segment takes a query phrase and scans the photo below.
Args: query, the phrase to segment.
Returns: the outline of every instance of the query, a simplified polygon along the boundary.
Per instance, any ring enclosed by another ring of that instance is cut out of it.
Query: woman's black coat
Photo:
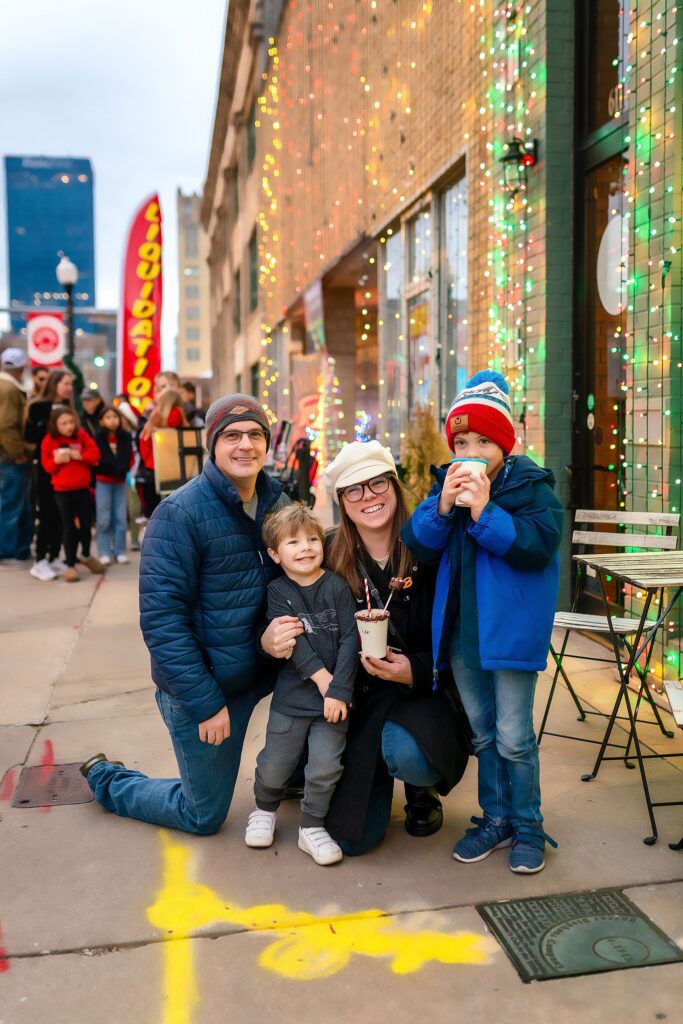
[[[326,822],[334,838],[358,842],[362,835],[372,789],[389,776],[381,752],[382,723],[389,721],[399,724],[411,734],[443,779],[437,788],[442,795],[447,793],[462,779],[471,749],[469,724],[452,684],[444,672],[439,672],[439,690],[434,690],[431,644],[431,619],[436,573],[435,567],[414,565],[411,570],[414,583],[410,590],[395,593],[390,606],[391,622],[399,633],[389,633],[389,646],[398,649],[410,659],[413,675],[413,686],[389,682],[368,674],[361,664],[357,675],[354,700],[344,759],[344,771],[335,791]],[[391,562],[384,571],[372,560],[363,556],[364,571],[384,605],[389,595],[389,580],[392,575]],[[365,606],[365,595],[357,597],[359,611]]]

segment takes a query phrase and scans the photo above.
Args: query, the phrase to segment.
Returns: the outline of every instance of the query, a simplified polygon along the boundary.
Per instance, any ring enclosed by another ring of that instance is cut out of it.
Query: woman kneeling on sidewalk
[[[366,607],[365,580],[374,606],[385,606],[391,594],[388,646],[385,658],[362,656],[356,683],[342,776],[334,792],[326,827],[347,855],[360,855],[380,843],[389,830],[394,780],[402,780],[405,786],[405,828],[411,836],[426,837],[441,829],[443,815],[439,794],[446,795],[461,779],[469,758],[469,726],[448,677],[433,678],[430,644],[430,626],[435,584],[435,570],[417,563],[399,537],[410,514],[391,452],[377,441],[346,444],[325,473],[340,510],[340,525],[327,547],[326,565],[349,583],[359,611]],[[410,576],[413,582],[410,589],[392,591],[389,581]]]

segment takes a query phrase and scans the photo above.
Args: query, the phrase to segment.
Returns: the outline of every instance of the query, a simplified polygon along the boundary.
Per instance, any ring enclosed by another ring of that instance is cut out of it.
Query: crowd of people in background
[[[27,354],[20,348],[7,348],[0,356],[0,565],[27,566],[31,576],[40,581],[79,581],[79,566],[101,575],[109,565],[129,563],[128,552],[139,550],[139,535],[160,500],[155,483],[152,435],[155,428],[203,427],[205,414],[198,405],[195,386],[171,371],[162,371],[155,377],[152,404],[142,412],[131,404],[126,394],[115,395],[109,402],[96,387],[84,389],[82,376],[73,363],[55,368],[35,366],[29,370]],[[91,553],[92,525],[96,527],[97,557]]]

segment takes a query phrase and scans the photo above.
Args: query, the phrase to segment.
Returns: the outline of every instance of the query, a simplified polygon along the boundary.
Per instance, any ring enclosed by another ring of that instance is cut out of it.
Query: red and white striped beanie
[[[509,455],[516,443],[516,434],[511,413],[508,385],[500,373],[489,370],[477,372],[468,382],[465,387],[456,397],[447,415],[445,427],[448,446],[453,450],[454,436],[459,433],[472,431],[488,438],[500,447],[505,455]]]

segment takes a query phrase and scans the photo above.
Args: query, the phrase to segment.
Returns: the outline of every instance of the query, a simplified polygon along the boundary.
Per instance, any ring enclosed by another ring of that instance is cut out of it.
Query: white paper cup
[[[379,658],[385,658],[387,650],[388,626],[390,613],[379,609],[372,609],[372,611],[364,610],[355,614],[361,640],[361,647],[363,655]]]
[[[477,473],[482,477],[486,476],[486,472],[488,467],[488,460],[476,458],[456,458],[452,461],[462,467],[468,473]],[[459,494],[455,501],[455,506],[467,506],[473,499],[473,495],[471,491],[467,490],[463,490]]]

